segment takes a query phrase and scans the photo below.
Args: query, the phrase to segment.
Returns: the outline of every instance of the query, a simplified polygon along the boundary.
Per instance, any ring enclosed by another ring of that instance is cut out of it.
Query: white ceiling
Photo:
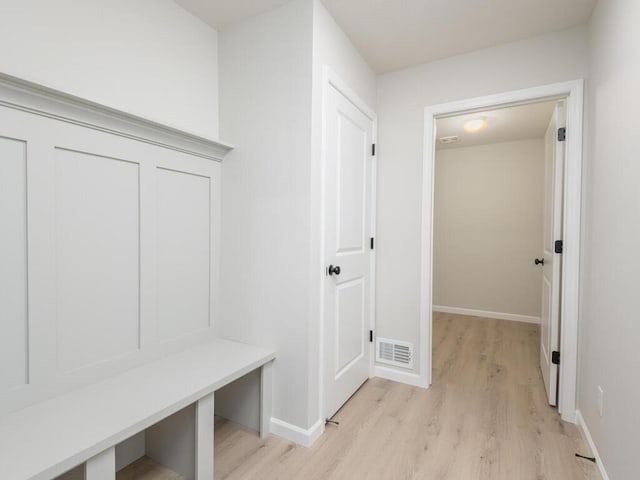
[[[471,51],[526,38],[586,23],[597,0],[373,0],[322,0],[338,23],[351,39],[373,69],[379,73],[392,71]]]
[[[287,3],[290,0],[173,0],[178,4],[213,27],[218,29],[226,25],[234,23]]]
[[[383,73],[467,52],[522,39],[587,23],[597,0],[321,0],[376,72]],[[212,26],[217,29],[284,4],[289,0],[174,0],[180,5]]]
[[[435,148],[440,149],[456,148],[501,142],[537,138],[543,138],[555,107],[555,101],[549,101],[494,110],[439,119],[436,122],[437,143]],[[487,127],[479,132],[471,133],[464,131],[464,124],[468,121],[481,117],[487,120]],[[440,143],[440,137],[459,136],[459,140],[455,143],[444,145]]]

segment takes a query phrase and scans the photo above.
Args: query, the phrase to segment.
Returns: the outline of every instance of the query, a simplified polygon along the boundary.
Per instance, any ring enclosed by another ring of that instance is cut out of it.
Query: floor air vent
[[[413,368],[413,345],[412,343],[380,338],[376,338],[376,361],[382,363],[388,364],[405,368]]]

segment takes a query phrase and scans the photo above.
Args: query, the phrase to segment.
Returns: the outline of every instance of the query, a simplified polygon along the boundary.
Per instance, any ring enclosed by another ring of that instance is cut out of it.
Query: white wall
[[[638,285],[640,232],[640,204],[638,190],[640,174],[640,146],[637,139],[638,113],[640,109],[640,50],[638,46],[638,25],[640,21],[640,3],[635,0],[611,0],[599,2],[590,21],[591,73],[588,85],[588,153],[586,158],[583,248],[582,255],[581,346],[578,403],[611,479],[629,479],[638,477],[638,467],[635,459],[638,453],[640,424],[640,376],[637,371],[640,361],[640,334]],[[604,390],[604,415],[601,419],[597,412],[596,389],[599,384]]]
[[[542,269],[534,264],[534,258],[542,256],[542,230],[544,167],[544,139],[531,139],[468,147],[437,150],[436,155],[434,212],[434,305],[536,317],[540,318]]]
[[[587,45],[586,28],[581,27],[495,47],[435,62],[378,77],[377,107],[379,123],[377,265],[377,334],[388,338],[404,340],[419,344],[421,193],[424,106],[585,77],[587,73]],[[422,363],[416,357],[415,370]]]
[[[53,2],[46,0],[1,0],[0,5],[0,72],[18,77],[120,110],[211,138],[218,138],[218,92],[217,32],[170,0],[61,0]]]
[[[279,8],[223,29],[219,33],[221,134],[238,147],[223,162],[222,293],[224,324],[220,333],[229,338],[275,348],[273,417],[303,428],[308,427],[308,373],[310,220],[310,185],[312,38],[312,3],[307,0],[295,0]]]
[[[376,75],[347,36],[340,28],[320,0],[314,0],[314,45],[313,54],[315,78],[314,88],[321,79],[321,65],[327,65],[371,108],[375,107],[376,97]],[[313,99],[318,99],[316,94]]]
[[[223,336],[275,348],[273,417],[305,431],[320,421],[320,354],[321,284],[324,280],[320,238],[320,160],[322,116],[322,65],[328,64],[372,106],[375,99],[375,76],[318,0],[295,0],[279,8],[222,29],[220,35],[221,133],[237,147],[223,163],[223,246],[222,279],[223,316],[229,320],[220,330]]]

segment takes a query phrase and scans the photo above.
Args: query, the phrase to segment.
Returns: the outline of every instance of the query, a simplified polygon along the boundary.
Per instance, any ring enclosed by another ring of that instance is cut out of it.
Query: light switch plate
[[[598,412],[601,418],[603,415],[603,400],[604,392],[601,386],[597,386],[597,404]]]

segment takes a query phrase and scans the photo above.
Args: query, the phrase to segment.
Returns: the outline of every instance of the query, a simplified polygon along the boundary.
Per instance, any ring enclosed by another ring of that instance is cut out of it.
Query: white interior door
[[[555,242],[562,239],[563,174],[564,170],[564,142],[558,140],[558,130],[565,126],[564,102],[560,101],[557,105],[548,127],[545,137],[545,182],[544,203],[543,273],[541,321],[541,337],[540,364],[548,399],[550,405],[557,405],[558,365],[553,363],[553,351],[559,351],[560,316],[561,260],[561,255],[555,252]]]
[[[326,418],[330,418],[369,377],[370,262],[372,153],[373,121],[334,87],[330,84],[327,89],[325,108],[325,171],[324,182],[325,204],[325,264],[324,345],[324,407]]]

